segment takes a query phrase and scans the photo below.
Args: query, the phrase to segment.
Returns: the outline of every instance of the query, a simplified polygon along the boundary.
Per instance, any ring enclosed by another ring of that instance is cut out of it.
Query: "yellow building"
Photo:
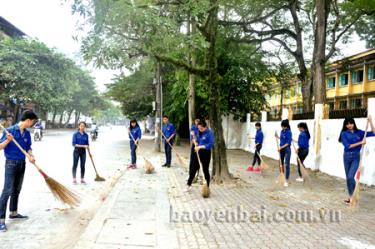
[[[327,65],[326,68],[326,101],[331,110],[353,109],[364,108],[367,106],[367,101],[368,97],[375,97],[375,49],[371,49],[361,53],[351,56]],[[302,113],[302,90],[300,82],[297,80],[290,82],[287,86],[283,87],[283,107],[292,109],[294,113]],[[274,89],[271,89],[271,95],[266,97],[270,108],[270,113],[274,115],[279,112],[281,100],[281,88],[279,83]]]

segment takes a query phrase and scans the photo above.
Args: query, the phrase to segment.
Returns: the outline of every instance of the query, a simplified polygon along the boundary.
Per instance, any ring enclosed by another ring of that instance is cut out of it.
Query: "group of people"
[[[375,131],[371,115],[367,119],[372,131],[364,131],[357,128],[354,118],[345,118],[342,129],[340,133],[338,141],[343,144],[344,148],[343,160],[346,178],[348,193],[348,198],[343,201],[349,205],[351,202],[356,182],[355,178],[360,162],[360,154],[362,147],[366,142],[365,135],[368,137],[375,136]],[[276,132],[275,136],[279,142],[277,147],[283,172],[285,172],[285,181],[284,186],[288,187],[289,183],[291,150],[292,143],[297,142],[298,146],[296,150],[299,160],[297,160],[297,169],[298,175],[297,182],[301,182],[305,181],[301,172],[301,167],[304,167],[303,163],[309,153],[309,145],[310,135],[308,127],[306,123],[302,122],[297,125],[300,132],[297,141],[293,140],[290,125],[288,120],[282,120],[281,125],[281,131],[279,136]],[[262,131],[261,125],[258,121],[255,125],[256,129],[256,133],[255,137],[250,137],[251,139],[255,139],[255,150],[252,163],[246,170],[257,173],[261,172],[260,164],[261,165],[260,153],[264,139],[264,135]]]
[[[10,212],[9,219],[27,219],[28,217],[18,213],[18,199],[22,186],[25,170],[26,156],[31,163],[36,163],[33,155],[31,146],[32,140],[28,128],[32,127],[38,119],[37,115],[31,110],[27,110],[22,113],[20,122],[7,128],[0,140],[0,150],[4,150],[5,160],[5,174],[4,185],[0,199],[0,232],[4,232],[8,229],[5,224],[6,210],[9,198],[10,202],[9,208]],[[369,132],[358,129],[353,118],[345,118],[339,138],[344,147],[344,153],[343,158],[348,191],[348,197],[344,203],[351,203],[355,185],[355,178],[360,162],[360,152],[362,147],[366,142],[365,137],[375,136],[375,129],[370,115],[367,121],[371,128]],[[187,192],[191,191],[191,184],[201,166],[208,187],[210,183],[209,169],[211,154],[215,141],[212,130],[208,128],[205,120],[196,119],[190,130],[190,139],[191,145],[189,171],[186,190]],[[297,153],[302,164],[309,152],[309,146],[310,134],[306,123],[298,123],[300,133],[297,141],[292,140],[292,134],[288,120],[282,120],[281,125],[281,133],[275,135],[278,140],[278,149],[282,166],[286,179],[285,185],[287,188],[290,172],[291,144],[297,142],[298,146]],[[73,165],[72,169],[73,183],[77,184],[76,177],[78,164],[80,160],[80,183],[85,184],[84,176],[85,172],[86,150],[89,150],[89,135],[85,132],[86,122],[80,121],[77,131],[73,135],[72,144],[74,148],[73,153]],[[162,167],[171,167],[172,161],[172,148],[176,134],[173,124],[169,122],[168,116],[163,116],[163,123],[162,132],[166,160]],[[131,163],[128,168],[136,168],[137,157],[136,152],[142,133],[136,119],[130,121],[129,132],[131,155]],[[260,123],[256,123],[255,148],[255,152],[252,165],[249,167],[248,171],[260,172],[260,152],[264,141],[264,137]],[[303,176],[300,169],[304,166],[297,162],[299,177],[295,180],[302,182]],[[24,151],[18,149],[13,139],[22,147]]]

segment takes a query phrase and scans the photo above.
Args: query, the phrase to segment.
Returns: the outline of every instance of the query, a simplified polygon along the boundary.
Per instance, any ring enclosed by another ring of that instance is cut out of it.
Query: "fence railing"
[[[337,110],[333,110],[329,111],[329,119],[340,119],[348,117],[359,118],[368,116],[367,115],[367,109],[365,108],[359,108],[357,109],[353,109]],[[293,114],[293,120],[297,120],[314,119],[314,112],[304,112],[306,113],[297,114]]]

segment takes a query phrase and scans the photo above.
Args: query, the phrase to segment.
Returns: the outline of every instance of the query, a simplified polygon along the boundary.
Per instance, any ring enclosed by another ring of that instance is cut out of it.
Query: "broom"
[[[353,207],[357,205],[359,201],[360,184],[359,179],[360,181],[360,174],[362,162],[363,158],[364,150],[365,145],[363,145],[361,149],[360,156],[360,160],[358,169],[356,173],[356,183],[355,187],[350,204],[350,207]],[[367,132],[369,124],[369,121],[367,120],[366,128],[363,141],[364,140],[366,140]]]
[[[276,142],[279,154],[279,168],[280,172],[277,182],[280,186],[283,186],[285,183],[285,176],[283,170],[282,162],[281,161],[280,148],[278,141],[277,132],[275,132],[275,134]]]
[[[262,171],[265,170],[267,170],[269,167],[264,161],[261,155],[256,151],[255,150],[256,153],[259,157],[261,161],[261,163],[260,167]]]
[[[63,203],[68,205],[72,207],[77,206],[80,202],[78,195],[73,192],[52,178],[50,177],[34,162],[35,163],[32,163],[43,177],[48,187],[56,199],[57,199]],[[15,139],[11,139],[14,143],[26,157],[30,160],[31,156],[23,149]],[[6,134],[11,134],[2,126],[4,125],[0,124],[0,127],[5,130]]]
[[[298,155],[298,154],[294,141],[292,141],[293,147],[295,151],[298,162],[300,166],[300,168],[299,166],[302,176],[302,178],[305,180],[309,180],[310,178],[308,172],[306,170],[304,165],[300,159]]]
[[[203,177],[203,183],[201,193],[203,198],[208,198],[210,194],[210,191],[205,178]],[[203,169],[199,154],[199,153],[200,152],[196,151],[198,162],[199,162],[200,170],[203,171]],[[195,146],[197,146],[197,143],[195,143]],[[203,173],[201,174],[203,175]]]
[[[177,158],[180,163],[181,164],[186,166],[186,162],[183,159],[175,149],[167,140],[166,136],[164,134],[160,129],[159,127],[158,129],[162,135],[165,140],[175,153],[177,157]]]
[[[145,171],[148,175],[149,174],[153,173],[154,169],[155,169],[151,162],[143,156],[142,156],[145,162]],[[139,147],[138,146],[132,134],[131,133],[130,131],[129,133],[135,145],[135,146]]]
[[[105,178],[104,178],[100,176],[99,175],[94,162],[92,155],[89,148],[87,148],[89,155],[90,158],[96,174],[96,176],[94,180],[97,181],[105,181]]]

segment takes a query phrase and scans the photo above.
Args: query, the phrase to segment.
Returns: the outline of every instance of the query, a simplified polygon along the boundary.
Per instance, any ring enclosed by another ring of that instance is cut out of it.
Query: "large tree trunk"
[[[198,117],[196,117],[195,108],[195,75],[191,73],[189,73],[189,86],[188,101],[189,123],[189,127],[191,127],[194,122],[194,119]],[[195,52],[194,48],[190,48],[190,65],[195,68],[196,64]],[[189,35],[194,34],[195,32],[195,22],[192,18],[192,20],[189,19],[188,28]]]
[[[53,114],[52,121],[51,121],[53,129],[55,126],[55,121],[57,113],[57,111],[54,111]]]
[[[282,116],[283,103],[284,93],[284,89],[285,83],[283,83],[281,84],[280,95],[280,109],[278,115],[281,119]]]
[[[60,114],[59,125],[58,125],[60,129],[62,126],[63,119],[64,115],[64,111]]]
[[[80,116],[81,113],[78,111],[76,111],[75,114],[75,122],[74,126],[75,124],[74,128],[78,127],[78,123]]]
[[[228,169],[226,149],[223,133],[221,114],[219,101],[220,99],[220,87],[217,70],[216,45],[218,21],[218,5],[217,0],[210,0],[211,9],[210,10],[207,31],[207,37],[210,44],[207,55],[207,66],[209,71],[209,75],[208,79],[209,81],[210,95],[209,99],[210,105],[210,110],[209,114],[210,118],[210,124],[215,136],[216,141],[213,150],[213,164],[212,177],[215,182],[221,182],[231,177]]]
[[[71,118],[71,116],[74,110],[73,109],[69,111],[67,120],[66,121],[64,124],[64,126],[65,128],[68,124]]]
[[[327,19],[329,11],[330,0],[316,0],[316,15],[317,21],[315,30],[314,35],[315,39],[314,44],[314,61],[313,59],[314,66],[314,70],[313,74],[314,80],[314,92],[315,104],[325,104],[325,89],[326,91],[325,82],[325,59],[326,39]]]

